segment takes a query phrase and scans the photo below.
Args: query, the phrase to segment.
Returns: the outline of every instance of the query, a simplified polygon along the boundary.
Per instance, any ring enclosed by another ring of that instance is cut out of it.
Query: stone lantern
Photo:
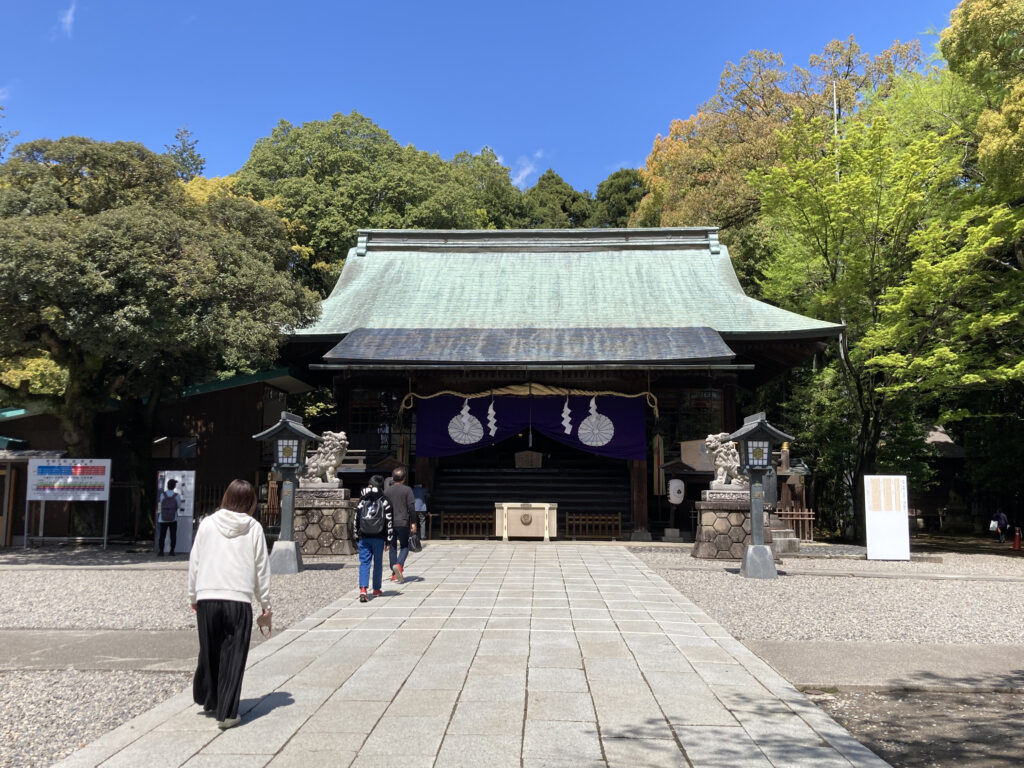
[[[728,437],[738,445],[741,467],[750,477],[751,544],[746,547],[742,560],[741,575],[752,578],[778,578],[771,547],[764,543],[764,475],[771,467],[773,446],[794,439],[767,423],[764,412],[745,417],[743,426]]]
[[[280,498],[281,514],[280,534],[270,553],[270,566],[272,574],[287,574],[296,573],[302,569],[301,554],[293,536],[296,480],[297,474],[304,466],[307,446],[310,440],[321,440],[319,436],[305,428],[300,417],[291,413],[283,412],[278,423],[266,430],[253,436],[257,440],[272,442],[275,462],[272,468],[283,476]]]

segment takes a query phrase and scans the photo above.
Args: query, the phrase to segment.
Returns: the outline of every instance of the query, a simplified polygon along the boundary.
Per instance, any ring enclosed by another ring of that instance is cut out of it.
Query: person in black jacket
[[[391,505],[393,513],[395,535],[389,546],[389,565],[392,571],[392,580],[400,583],[404,582],[404,568],[409,549],[409,534],[416,530],[415,498],[412,490],[407,484],[406,468],[398,467],[392,471],[393,484],[385,488],[384,493]]]
[[[1009,522],[1004,510],[999,509],[993,518],[996,522],[997,526],[997,531],[1000,543],[1004,543],[1005,541],[1006,534],[1009,528]]]
[[[353,518],[353,536],[357,539],[360,562],[359,575],[360,592],[359,601],[366,603],[372,565],[373,597],[382,595],[382,579],[383,553],[385,545],[390,545],[394,538],[393,515],[391,505],[383,493],[383,478],[375,474],[363,490]]]

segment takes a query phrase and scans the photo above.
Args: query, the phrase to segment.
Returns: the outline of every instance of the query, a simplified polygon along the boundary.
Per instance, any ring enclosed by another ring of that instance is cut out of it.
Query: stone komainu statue
[[[746,488],[750,481],[739,471],[740,459],[735,443],[729,440],[729,433],[724,432],[716,434],[711,434],[706,437],[705,444],[707,448],[708,455],[712,457],[715,470],[714,484],[731,484],[739,488]]]
[[[322,436],[322,441],[320,446],[314,453],[307,457],[305,473],[301,479],[305,483],[332,482],[337,480],[337,470],[347,450],[349,443],[344,432],[335,432],[325,431]]]

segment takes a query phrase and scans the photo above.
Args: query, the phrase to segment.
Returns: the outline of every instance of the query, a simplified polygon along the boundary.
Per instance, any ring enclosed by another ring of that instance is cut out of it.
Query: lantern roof
[[[794,440],[794,438],[769,424],[766,419],[764,411],[745,417],[743,426],[731,434],[728,439],[732,441],[758,439],[767,439],[774,443],[780,443]]]
[[[322,438],[309,430],[303,425],[302,420],[298,415],[287,412],[283,412],[278,423],[260,433],[253,435],[253,439],[260,440],[268,440],[284,438],[295,438],[307,440],[321,440]]]

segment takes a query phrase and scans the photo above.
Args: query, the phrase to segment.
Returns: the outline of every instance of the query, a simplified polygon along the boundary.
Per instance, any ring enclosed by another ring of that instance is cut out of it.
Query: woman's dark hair
[[[255,511],[257,503],[257,496],[252,484],[245,480],[235,479],[228,486],[221,500],[221,508],[250,515]]]

